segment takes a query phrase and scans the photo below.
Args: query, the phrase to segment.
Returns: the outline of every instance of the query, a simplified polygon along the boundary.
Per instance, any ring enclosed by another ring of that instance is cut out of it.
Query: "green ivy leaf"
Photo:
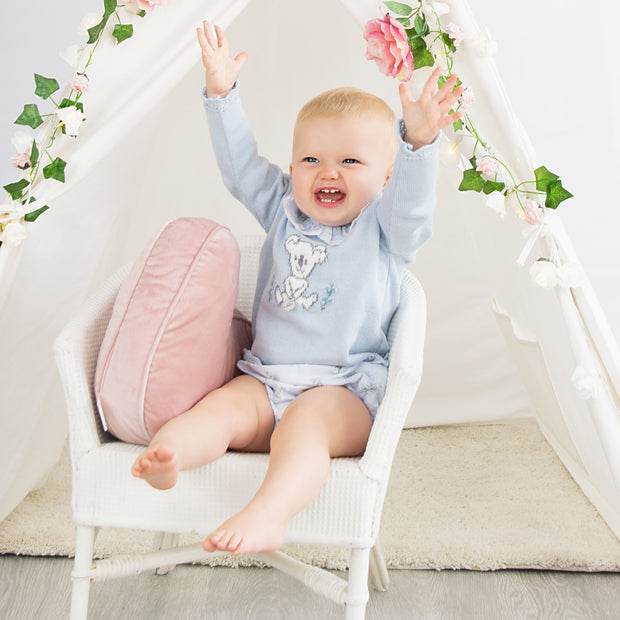
[[[37,166],[36,165],[39,159],[39,151],[35,141],[33,140],[30,156],[31,167]]]
[[[484,194],[488,195],[494,192],[502,192],[506,185],[502,182],[498,182],[486,180],[484,184],[483,190],[482,190]]]
[[[146,11],[144,10],[142,10],[138,12],[137,15],[142,18],[145,17],[146,13]]]
[[[424,37],[430,33],[430,29],[426,20],[425,16],[419,13],[414,20],[414,27],[416,32],[419,36]]]
[[[51,178],[64,183],[65,181],[65,170],[66,162],[60,158],[57,157],[48,165],[43,168],[43,176],[47,179]]]
[[[452,124],[454,131],[458,131],[464,128],[464,124],[462,120],[463,119],[458,119],[457,121]]]
[[[22,112],[19,117],[15,120],[14,124],[30,126],[33,130],[40,126],[43,122],[36,104],[25,104]]]
[[[403,26],[406,29],[411,27],[411,23],[409,18],[406,18],[402,17],[400,18],[396,18],[396,21],[400,22]]]
[[[13,200],[17,200],[22,198],[25,188],[30,185],[29,181],[25,179],[21,179],[20,181],[3,186],[4,188]]]
[[[50,208],[48,207],[50,206],[44,206],[42,207],[29,213],[24,216],[24,220],[28,222],[33,222],[43,213]]]
[[[113,35],[116,39],[118,43],[120,43],[125,40],[129,38],[133,35],[133,26],[130,24],[116,24],[113,31]]]
[[[108,18],[104,17],[98,24],[92,27],[87,30],[89,37],[87,43],[92,44],[96,42],[105,27]]]
[[[63,98],[58,107],[60,108],[64,108],[73,106],[75,107],[82,112],[84,111],[84,107],[82,102],[77,101],[73,101],[69,98]]]
[[[409,40],[409,42],[414,62],[414,67],[417,69],[426,66],[433,66],[435,61],[431,53],[428,49],[425,40],[419,37]]]
[[[541,166],[534,171],[536,179],[536,189],[540,191],[546,191],[549,184],[559,179],[559,176],[549,171],[545,166]]]
[[[540,191],[544,191],[546,194],[545,206],[552,209],[556,209],[560,203],[574,196],[564,188],[558,175],[550,171],[545,166],[541,166],[534,171],[536,179],[536,189]]]
[[[459,186],[459,191],[473,191],[480,192],[484,189],[486,181],[482,177],[481,173],[473,169],[468,169],[463,172],[463,178]]]
[[[546,195],[545,206],[552,209],[556,209],[560,203],[574,196],[564,188],[560,180],[559,179],[549,183],[546,190]]]
[[[95,43],[104,29],[110,16],[114,12],[117,7],[117,0],[104,0],[104,13],[100,22],[94,26],[88,29],[89,38],[87,42],[89,44]]]
[[[385,1],[384,4],[390,11],[398,15],[405,16],[405,17],[410,16],[413,11],[411,7],[405,4],[399,2],[391,1]]]
[[[43,99],[47,99],[50,95],[59,90],[59,85],[56,79],[52,78],[47,78],[35,73],[34,75],[36,88],[35,89],[35,94]]]
[[[442,32],[441,38],[447,48],[448,48],[449,52],[454,53],[456,52],[456,48],[454,44],[454,39],[452,39],[448,33]]]

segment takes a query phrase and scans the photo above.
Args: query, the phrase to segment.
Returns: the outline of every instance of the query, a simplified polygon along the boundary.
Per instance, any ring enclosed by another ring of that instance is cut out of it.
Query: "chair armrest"
[[[127,276],[130,268],[129,264],[109,278],[85,304],[80,311],[65,327],[57,337],[54,343],[54,353],[64,391],[67,407],[72,458],[77,457],[102,443],[107,434],[103,429],[95,403],[94,386],[94,377],[100,346],[107,328],[117,294],[121,284]]]
[[[390,344],[390,363],[386,393],[376,416],[364,455],[360,461],[360,468],[365,475],[387,485],[390,469],[401,432],[422,377],[423,357],[426,323],[426,300],[423,288],[417,279],[406,269],[401,284],[401,301],[390,325],[388,336]]]

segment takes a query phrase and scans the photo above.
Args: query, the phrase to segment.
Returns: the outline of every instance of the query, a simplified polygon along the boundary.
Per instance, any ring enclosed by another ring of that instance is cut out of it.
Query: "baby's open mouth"
[[[345,193],[337,189],[333,188],[324,188],[315,192],[315,198],[320,204],[328,206],[333,206],[343,201],[346,195]]]

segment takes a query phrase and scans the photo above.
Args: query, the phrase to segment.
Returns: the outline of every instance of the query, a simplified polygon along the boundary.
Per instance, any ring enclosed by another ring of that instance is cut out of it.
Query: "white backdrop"
[[[517,4],[483,0],[469,0],[480,26],[487,29],[499,47],[495,58],[516,114],[523,123],[535,147],[538,161],[560,175],[565,186],[576,196],[560,206],[563,221],[571,236],[578,255],[590,277],[616,337],[620,342],[620,244],[617,239],[620,232],[620,199],[613,183],[620,169],[620,119],[615,112],[620,96],[620,73],[617,62],[615,24],[620,23],[620,4],[615,0],[600,0],[592,11],[584,12],[582,3],[575,0],[523,0]],[[32,0],[24,3],[6,2],[0,3],[0,21],[3,25],[0,41],[0,73],[3,87],[0,102],[0,175],[3,186],[16,178],[8,160],[14,151],[10,141],[14,129],[13,123],[25,103],[33,101],[33,73],[54,77],[63,83],[70,75],[69,67],[57,56],[69,43],[78,41],[77,29],[82,18],[88,11],[99,11],[104,0]]]
[[[141,118],[131,132],[95,131],[102,112],[83,130],[96,137],[125,135],[122,143],[88,179],[88,192],[69,191],[61,205],[32,227],[32,243],[26,243],[22,282],[12,290],[0,328],[4,356],[0,360],[1,435],[12,447],[0,456],[0,498],[12,480],[26,493],[56,460],[64,441],[64,408],[51,361],[51,341],[84,294],[119,265],[128,260],[166,220],[177,215],[208,215],[240,232],[239,205],[222,193],[216,168],[207,148],[195,153],[205,119],[195,94],[202,79],[196,47],[196,66],[170,90],[178,65],[168,75],[156,61],[173,57],[184,40],[186,18],[171,7],[155,14],[150,38],[123,44],[133,51],[106,72],[93,74],[101,88],[111,81],[118,87],[113,97],[95,96],[113,89],[94,90],[88,104],[109,112],[116,104],[129,120]],[[568,383],[575,364],[559,322],[552,315],[532,325],[530,312],[546,292],[535,291],[514,260],[523,244],[518,225],[498,232],[499,220],[469,192],[453,198],[457,169],[443,166],[451,181],[438,187],[437,233],[416,261],[437,321],[429,321],[424,383],[417,398],[414,425],[506,418],[528,414],[525,392],[488,303],[491,294],[519,325],[529,325],[556,355],[552,369],[568,408],[584,430],[574,433],[598,454],[596,437],[589,438],[590,427]],[[565,222],[618,335],[618,249],[613,246],[618,219],[613,190],[604,184],[618,170],[617,127],[612,124],[613,80],[612,34],[597,23],[596,34],[582,42],[583,15],[568,15],[565,1],[560,16],[536,8],[505,16],[487,0],[470,0],[479,24],[488,28],[499,43],[497,61],[516,110],[538,150],[538,161],[562,176],[565,185],[578,197],[562,205]],[[244,73],[244,92],[256,96],[247,111],[264,153],[286,166],[290,146],[285,133],[272,128],[291,125],[297,107],[317,90],[334,87],[345,69],[347,78],[379,93],[394,105],[395,85],[363,58],[363,40],[341,5],[330,0],[315,0],[311,5],[303,0],[255,0],[229,31],[235,48],[247,44],[256,65],[270,69]],[[77,26],[86,11],[99,9],[103,0],[66,0],[61,17],[41,1],[39,14],[28,20],[20,7],[2,5],[0,12],[6,35],[1,42],[5,84],[1,107],[6,184],[14,179],[9,166],[11,125],[24,103],[33,101],[33,71],[65,81],[70,73],[56,53],[77,38]],[[147,115],[127,104],[151,102],[153,83],[169,94],[158,109]],[[311,32],[328,32],[335,45],[328,48],[315,40],[299,41],[297,19]],[[471,329],[462,329],[464,308],[459,305],[460,323],[455,322],[453,292],[466,293]],[[174,0],[198,21],[207,0]],[[284,70],[304,76],[286,87],[277,66],[288,50]],[[485,347],[464,343],[470,332],[481,338],[481,318],[485,317]],[[281,20],[280,37],[270,40],[255,24],[268,23],[274,32]],[[264,93],[288,93],[277,109],[265,100]],[[447,355],[442,347],[446,337],[465,356]],[[604,24],[610,24],[618,8],[607,0]],[[474,371],[492,387],[488,390],[475,389]],[[479,368],[478,353],[490,353],[493,362]],[[480,107],[486,121],[495,122],[490,109]],[[111,184],[107,170],[113,164],[115,179]],[[211,6],[227,4],[227,0],[210,0]],[[497,125],[492,142],[503,137]],[[106,140],[92,141],[97,152]],[[450,392],[446,395],[446,375],[450,376]],[[178,183],[185,176],[198,183]],[[364,3],[374,15],[373,0]],[[346,0],[356,8],[362,0]],[[596,60],[585,58],[590,48]],[[489,277],[490,290],[481,288]],[[192,152],[187,161],[178,155]],[[472,243],[473,253],[463,246]]]

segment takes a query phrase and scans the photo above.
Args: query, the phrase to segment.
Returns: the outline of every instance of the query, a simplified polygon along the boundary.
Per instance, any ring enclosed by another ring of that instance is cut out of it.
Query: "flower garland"
[[[77,70],[57,102],[52,96],[61,89],[56,79],[35,74],[35,95],[53,105],[51,113],[41,113],[37,104],[28,103],[15,121],[16,125],[38,130],[36,135],[25,129],[17,131],[12,140],[16,153],[12,158],[12,165],[21,171],[21,178],[15,182],[3,186],[10,201],[0,206],[0,243],[15,247],[20,245],[28,234],[24,222],[33,222],[50,207],[35,197],[33,190],[44,179],[52,179],[64,184],[66,161],[52,153],[52,148],[59,134],[77,138],[81,127],[86,118],[81,97],[89,89],[90,81],[86,71],[101,40],[111,29],[111,35],[118,45],[133,36],[133,24],[124,23],[117,10],[124,9],[132,14],[143,17],[160,5],[167,4],[168,0],[122,0],[121,4],[116,0],[103,0],[103,14],[88,14],[82,21],[81,26],[88,38],[84,46],[72,45],[60,55]],[[113,28],[105,28],[112,19],[117,20]]]
[[[453,73],[454,55],[465,38],[463,28],[452,22],[443,27],[440,17],[450,12],[450,6],[445,2],[430,0],[418,0],[418,6],[412,7],[403,3],[391,1],[384,2],[387,12],[383,18],[370,20],[366,25],[364,35],[367,42],[366,58],[375,61],[380,71],[386,75],[405,81],[411,78],[415,69],[439,64],[444,70],[438,86],[443,85]],[[542,224],[546,208],[556,209],[560,203],[573,196],[562,185],[560,178],[542,165],[534,171],[535,179],[518,183],[507,164],[494,154],[490,145],[482,139],[467,111],[474,101],[474,94],[471,88],[465,88],[454,111],[463,110],[462,118],[452,125],[458,141],[467,136],[473,144],[472,157],[461,162],[462,178],[458,190],[463,191],[475,191],[487,196],[485,203],[503,216],[506,203],[513,205],[519,217],[534,225]],[[483,38],[473,42],[482,56],[494,52],[492,41]],[[452,145],[453,152],[459,147],[457,143]],[[458,80],[456,86],[462,83]]]

